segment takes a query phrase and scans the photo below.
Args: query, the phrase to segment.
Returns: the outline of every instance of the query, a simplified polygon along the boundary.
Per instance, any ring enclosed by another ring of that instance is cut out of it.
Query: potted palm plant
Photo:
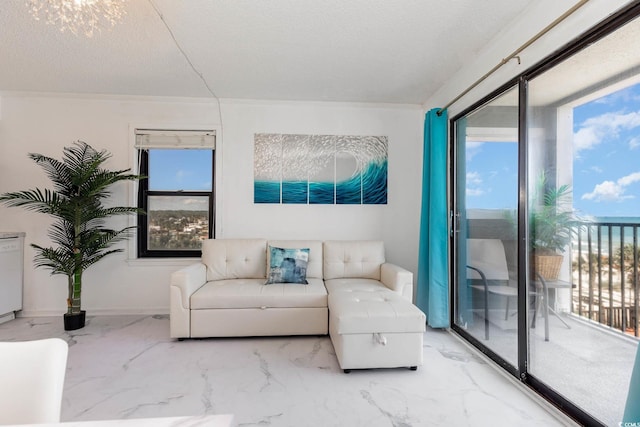
[[[67,312],[64,316],[65,330],[75,330],[85,326],[85,311],[81,309],[82,275],[86,269],[106,256],[124,250],[119,248],[112,248],[113,244],[129,237],[132,227],[128,227],[118,230],[111,229],[106,226],[106,220],[116,215],[138,213],[139,209],[135,207],[105,207],[102,202],[111,195],[109,188],[114,184],[121,181],[141,179],[141,176],[130,174],[128,170],[109,171],[102,166],[112,155],[106,151],[97,151],[83,141],[76,141],[73,146],[64,148],[63,160],[59,160],[39,154],[30,153],[29,157],[42,167],[53,184],[53,189],[37,189],[5,193],[0,196],[0,201],[9,206],[20,207],[52,216],[55,220],[47,233],[55,246],[48,247],[32,244],[36,252],[34,260],[35,266],[50,269],[52,275],[59,274],[66,275],[68,280]]]
[[[531,253],[531,261],[534,272],[549,280],[557,280],[563,259],[563,255],[570,243],[573,236],[577,231],[579,223],[571,207],[571,187],[567,184],[555,187],[549,185],[546,174],[542,173],[537,181],[532,205],[529,214],[529,230]]]

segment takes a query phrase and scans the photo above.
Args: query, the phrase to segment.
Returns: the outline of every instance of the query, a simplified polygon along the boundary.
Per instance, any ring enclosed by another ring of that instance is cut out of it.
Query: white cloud
[[[602,97],[594,101],[595,103],[599,104],[608,105],[612,105],[622,103],[630,103],[637,102],[640,98],[635,94],[632,86],[626,88],[612,93],[608,95]]]
[[[183,209],[188,210],[195,210],[206,211],[209,209],[208,202],[208,198],[200,198],[196,199],[194,198],[190,198],[183,201]]]
[[[590,149],[597,145],[601,142],[599,135],[598,136],[599,130],[596,128],[581,128],[574,134],[573,141],[574,150],[576,153],[582,150]]]
[[[618,182],[621,186],[627,186],[635,182],[639,182],[640,180],[640,172],[635,172],[633,173],[628,175],[624,177],[619,179]]]
[[[466,195],[471,197],[476,196],[481,196],[485,194],[485,192],[483,189],[477,188],[473,189],[471,188],[467,188],[466,191]]]
[[[483,184],[483,180],[481,174],[478,172],[470,171],[472,172],[467,172],[466,177],[466,186],[467,184],[466,193],[467,196],[480,196],[485,194],[485,190],[479,187]]]
[[[629,143],[629,147],[631,150],[635,149],[640,148],[640,138],[636,137],[634,137],[630,139]]]
[[[625,194],[626,187],[636,182],[640,182],[640,172],[635,172],[619,179],[615,182],[608,180],[596,185],[593,191],[582,195],[581,199],[586,200],[592,200],[598,202],[619,202],[625,200],[634,198],[634,196]]]
[[[184,170],[178,170],[175,175],[176,180],[179,182],[183,181],[186,177],[187,178],[194,175],[192,171]]]
[[[477,154],[481,151],[481,148],[484,143],[485,142],[475,141],[466,141],[465,144],[466,156],[466,160],[469,161]]]
[[[163,210],[208,210],[208,198],[189,198],[166,196],[153,196],[150,202],[150,211]]]
[[[482,179],[480,173],[476,172],[467,172],[466,176],[466,180],[467,184],[478,185],[482,184]]]
[[[624,190],[621,186],[616,183],[612,181],[604,181],[603,183],[597,184],[592,192],[584,194],[581,198],[584,200],[607,201],[616,201],[621,200]]]
[[[471,150],[476,149],[480,147],[485,143],[480,141],[474,141],[470,140],[465,142],[467,151],[468,150]]]
[[[589,174],[589,175],[594,173],[599,174],[603,173],[604,171],[603,169],[597,166],[591,166],[591,167],[583,169],[580,170],[580,173],[585,174]]]
[[[640,126],[640,111],[625,114],[618,112],[606,113],[602,115],[589,118],[583,122],[583,126],[592,127],[590,126],[603,127],[617,130],[621,128],[624,129],[631,129]]]
[[[640,126],[640,111],[628,113],[615,112],[605,114],[587,119],[581,125],[579,129],[575,132],[573,137],[574,151],[576,155],[582,150],[586,150],[591,149],[600,144],[608,137],[617,135],[620,131],[633,129]]]

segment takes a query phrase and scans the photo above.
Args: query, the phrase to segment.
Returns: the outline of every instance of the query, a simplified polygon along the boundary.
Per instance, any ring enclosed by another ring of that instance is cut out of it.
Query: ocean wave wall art
[[[254,203],[319,204],[387,204],[387,170],[388,144],[387,137],[383,136],[299,135],[295,134],[254,134]]]

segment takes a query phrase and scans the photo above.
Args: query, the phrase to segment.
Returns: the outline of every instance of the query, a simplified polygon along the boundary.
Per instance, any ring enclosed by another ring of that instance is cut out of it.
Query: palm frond
[[[75,232],[72,224],[66,221],[58,220],[52,224],[48,232],[48,234],[51,239],[58,247],[67,251],[72,254],[74,249]]]
[[[63,274],[68,276],[72,275],[74,266],[72,254],[62,248],[45,248],[34,244],[30,245],[36,250],[36,255],[34,258],[34,265],[37,267],[42,267],[50,269],[52,275],[59,274]]]
[[[96,214],[95,218],[106,218],[111,217],[117,215],[137,213],[144,213],[144,210],[136,207],[112,207],[108,208],[105,208],[95,212]]]
[[[29,190],[5,193],[0,196],[0,201],[11,207],[23,207],[28,210],[54,215],[59,211],[61,205],[64,201],[57,192],[47,189],[43,191],[39,189]]]
[[[532,249],[544,253],[561,253],[565,251],[573,236],[577,233],[579,220],[570,207],[572,188],[568,185],[561,185],[557,187],[549,185],[546,172],[542,172],[537,179],[532,205],[530,209],[530,219],[529,223]]]
[[[64,192],[68,184],[71,171],[65,163],[56,159],[36,153],[30,153],[28,156],[43,168],[53,183],[57,191]]]

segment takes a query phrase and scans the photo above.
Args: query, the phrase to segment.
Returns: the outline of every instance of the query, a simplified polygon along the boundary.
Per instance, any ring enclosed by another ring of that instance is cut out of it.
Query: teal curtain
[[[635,362],[631,378],[622,425],[640,425],[640,346],[638,346]]]
[[[449,315],[448,243],[447,198],[447,111],[443,111],[441,115],[436,114],[440,109],[432,109],[426,114],[424,128],[422,203],[420,227],[419,257],[416,304],[427,316],[427,323],[434,328],[445,328],[450,326]]]

